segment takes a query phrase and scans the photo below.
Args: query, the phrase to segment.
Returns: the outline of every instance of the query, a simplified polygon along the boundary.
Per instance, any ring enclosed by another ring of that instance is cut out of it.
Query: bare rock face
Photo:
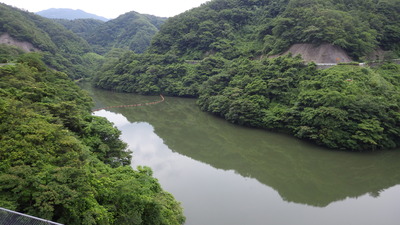
[[[0,35],[0,44],[5,44],[14,46],[18,47],[27,52],[39,51],[40,50],[36,48],[30,43],[25,41],[21,41],[17,40],[12,37],[7,33],[3,33],[5,34]]]
[[[309,62],[322,63],[346,63],[352,61],[345,51],[339,47],[331,44],[322,44],[318,45],[312,44],[306,44],[295,44],[290,47],[287,51],[280,55],[284,55],[290,53],[295,56],[300,54],[305,62]]]

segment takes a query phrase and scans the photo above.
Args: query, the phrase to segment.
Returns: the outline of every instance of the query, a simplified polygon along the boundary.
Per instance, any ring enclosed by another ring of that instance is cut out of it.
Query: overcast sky
[[[51,8],[60,8],[81,9],[81,10],[111,19],[118,17],[118,16],[127,12],[134,11],[143,14],[149,14],[161,17],[169,17],[174,16],[192,8],[197,7],[210,0],[106,0],[108,1],[102,0],[0,0],[0,2],[26,10],[31,12],[35,12]]]

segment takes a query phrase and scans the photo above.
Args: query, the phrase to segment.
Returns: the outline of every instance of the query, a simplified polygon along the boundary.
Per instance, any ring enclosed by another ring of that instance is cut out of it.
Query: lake
[[[208,113],[203,112],[195,105],[196,99],[166,97],[164,102],[152,105],[101,110],[93,113],[111,120],[122,133],[122,138],[133,152],[132,167],[143,165],[151,167],[163,188],[174,195],[176,199],[182,203],[187,220],[186,225],[310,225],[314,224],[323,225],[374,225],[378,224],[395,225],[400,224],[400,150],[365,153],[344,152],[325,149],[287,135],[233,125]],[[95,108],[120,105],[130,105],[149,102],[159,101],[161,96],[145,96],[101,90],[85,85],[84,88],[89,91],[95,101]]]

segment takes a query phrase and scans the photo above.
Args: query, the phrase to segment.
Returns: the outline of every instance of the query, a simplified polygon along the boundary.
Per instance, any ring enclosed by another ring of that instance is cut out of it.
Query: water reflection
[[[109,119],[114,121],[123,131],[124,137],[136,154],[145,165],[151,165],[159,177],[160,181],[167,190],[174,190],[174,195],[184,203],[186,215],[189,219],[188,224],[215,224],[265,224],[265,220],[272,224],[318,224],[350,224],[375,224],[384,218],[390,224],[395,224],[400,218],[394,210],[400,207],[400,162],[400,151],[390,151],[365,154],[340,152],[327,150],[284,135],[235,126],[198,110],[193,99],[167,98],[164,103],[147,107],[119,108],[111,110],[116,113],[102,111]],[[157,100],[158,96],[151,97],[112,93],[100,90],[91,90],[96,100],[96,108],[113,105],[132,104]],[[284,201],[277,199],[276,190]],[[315,207],[304,207],[300,205],[309,205]]]
[[[184,155],[211,165],[216,168],[235,171],[243,176],[255,178],[259,181],[277,190],[284,200],[294,202],[316,206],[325,206],[332,202],[351,197],[356,197],[369,193],[373,196],[378,196],[379,192],[400,183],[400,151],[394,151],[380,152],[365,154],[330,151],[298,140],[284,135],[235,126],[198,110],[193,99],[167,98],[165,103],[149,107],[121,108],[111,110],[123,114],[130,122],[141,121],[146,121],[153,126],[157,135],[161,137],[169,148]],[[98,104],[107,105],[127,104],[150,101],[159,97],[136,96],[128,94],[115,94],[110,99],[110,93],[100,90],[94,90]]]

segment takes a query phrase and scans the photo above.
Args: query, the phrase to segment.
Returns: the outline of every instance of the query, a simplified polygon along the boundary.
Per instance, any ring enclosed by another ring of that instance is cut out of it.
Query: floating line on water
[[[141,106],[152,105],[160,103],[164,101],[165,99],[163,95],[161,94],[160,93],[161,100],[153,102],[146,103],[142,103],[130,105],[123,105],[113,106],[105,107],[97,109],[92,110],[92,112],[114,108],[119,108],[134,107]]]

